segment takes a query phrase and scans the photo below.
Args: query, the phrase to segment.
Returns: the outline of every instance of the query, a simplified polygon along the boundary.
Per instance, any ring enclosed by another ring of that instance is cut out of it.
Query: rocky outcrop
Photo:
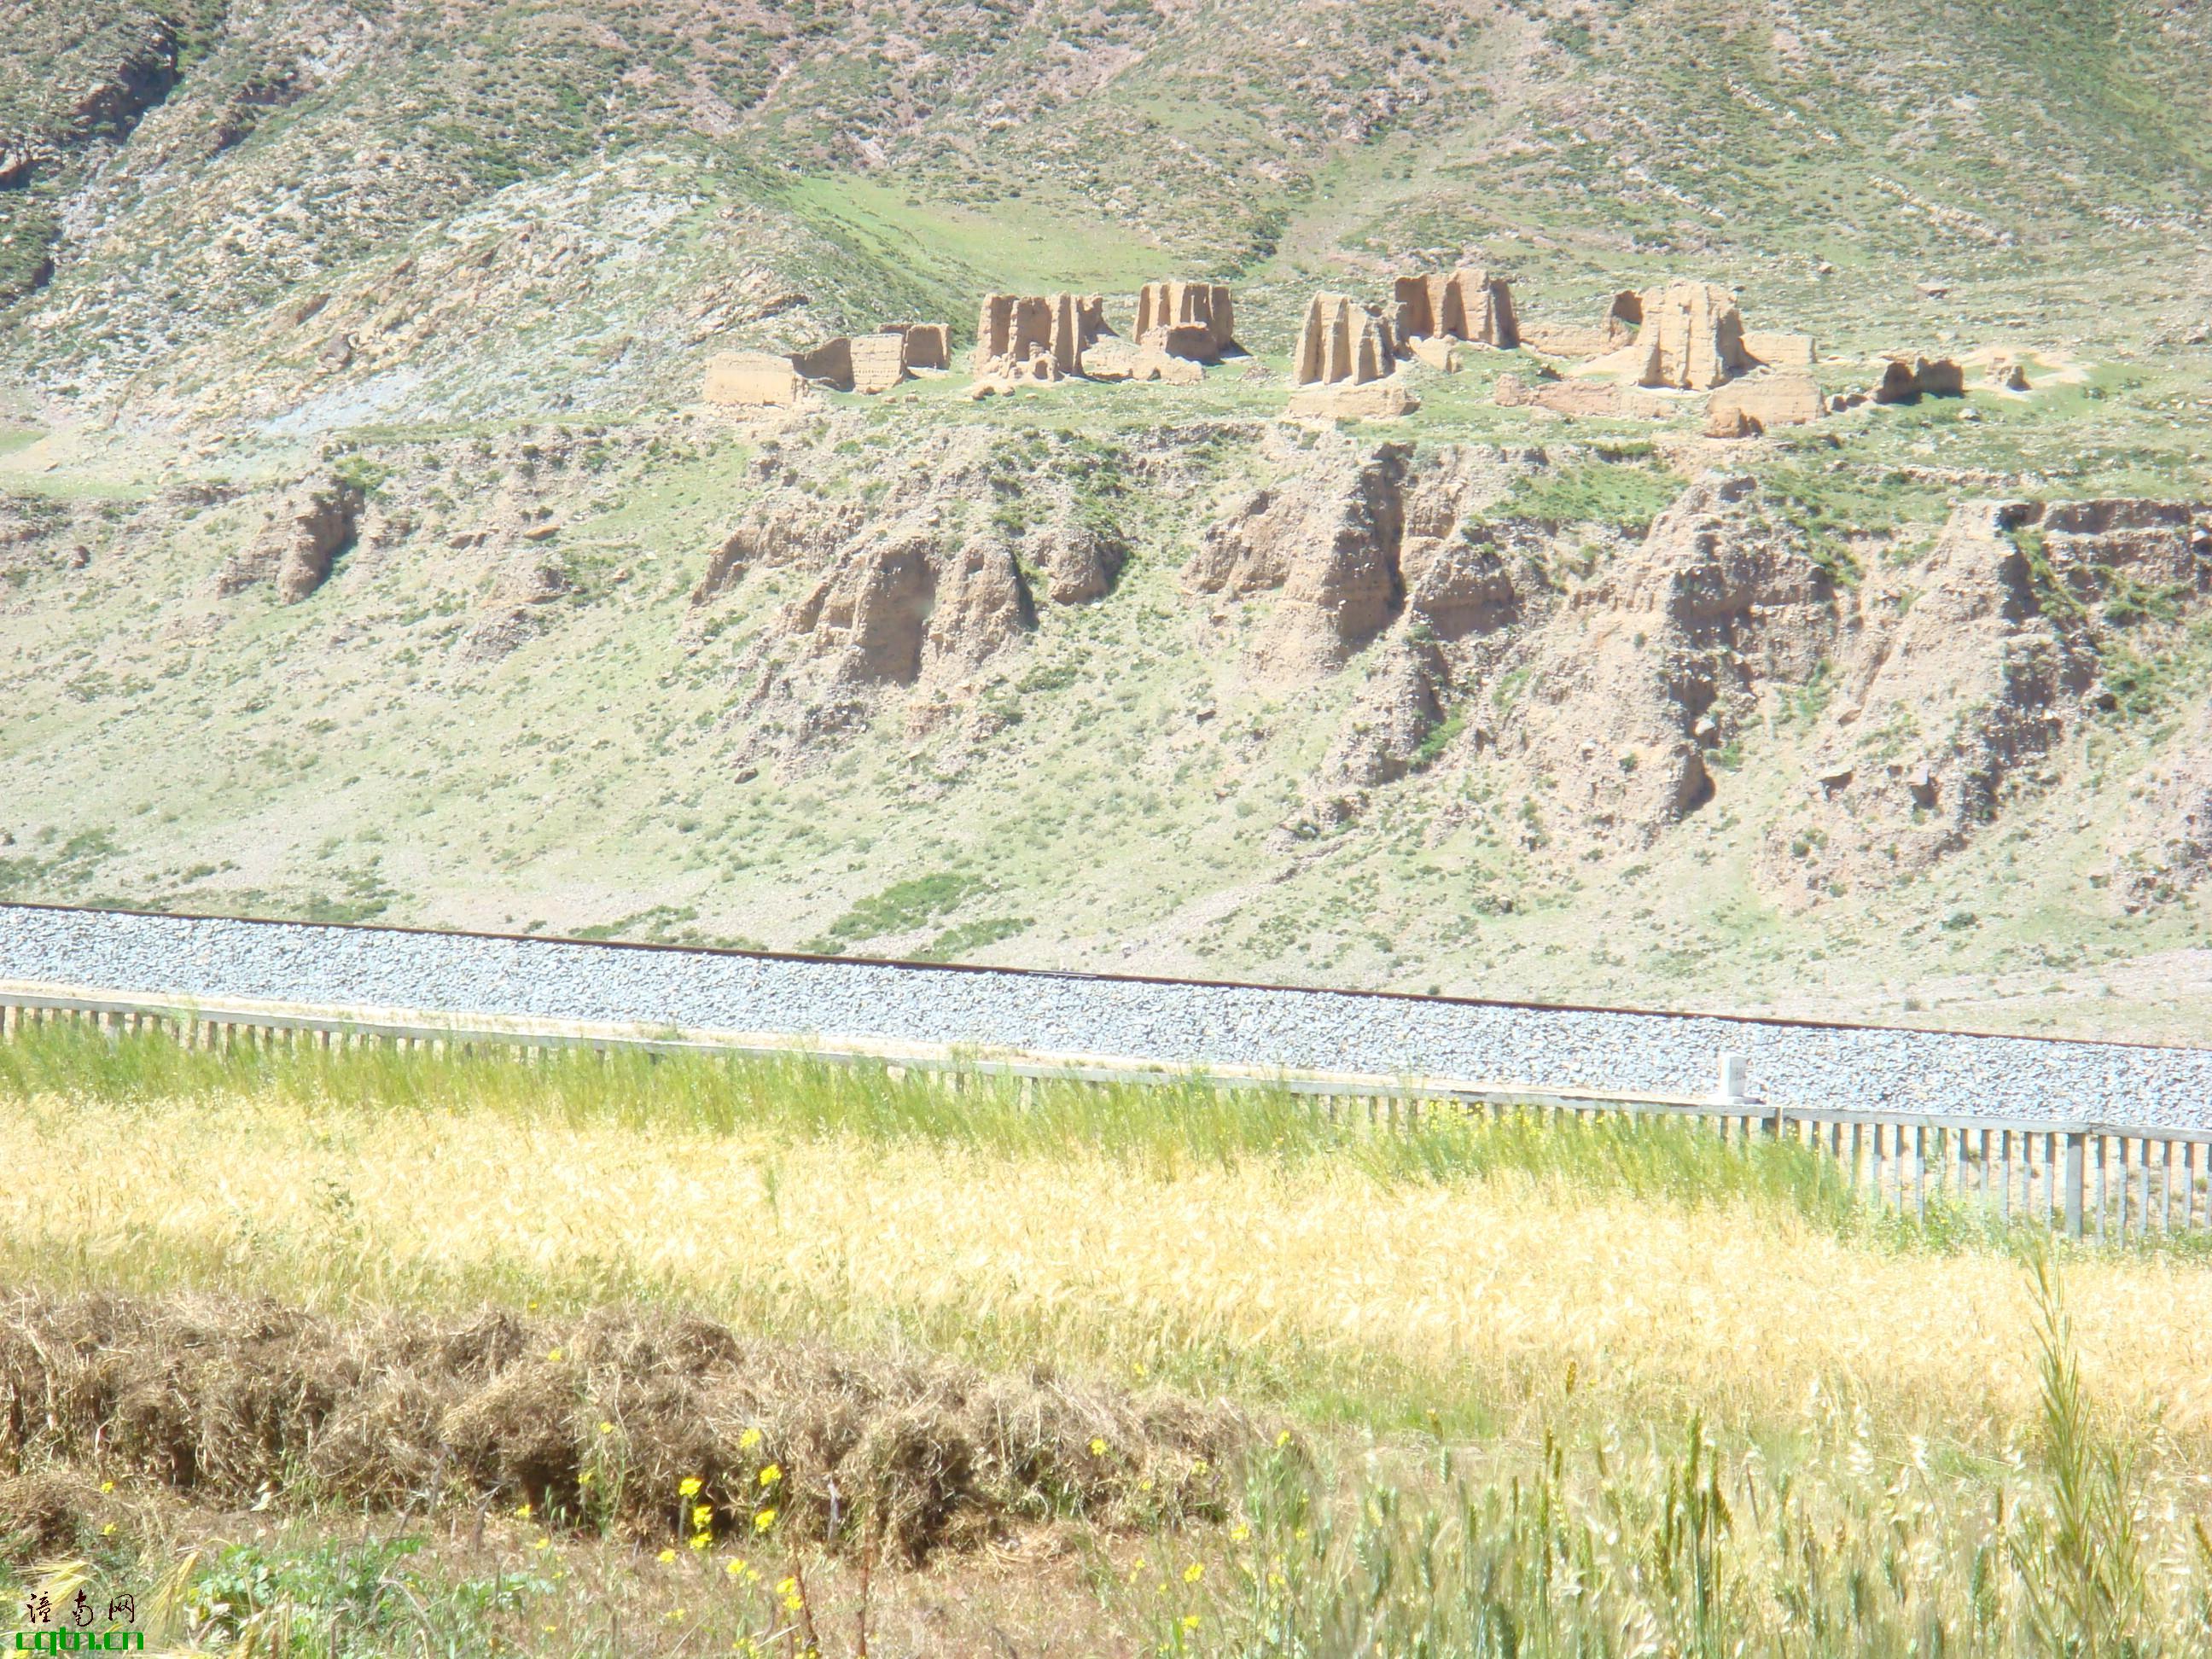
[[[1956,507],[1927,559],[1862,596],[1865,619],[1856,647],[1844,658],[1837,690],[1807,744],[1813,758],[1797,826],[1772,836],[1768,863],[1780,886],[1819,893],[1835,884],[1911,874],[1966,845],[2021,793],[2046,787],[2069,732],[2111,696],[2102,687],[2103,660],[2122,634],[2154,623],[2136,596],[2155,592],[2172,616],[2212,594],[2212,561],[2198,551],[2202,507],[2136,500],[2069,503],[1981,501]]]
[[[1048,597],[1054,605],[1085,605],[1107,597],[1127,558],[1128,549],[1118,533],[1066,506],[1030,535],[1025,550],[1031,565],[1044,574]]]
[[[2200,708],[2173,748],[2155,759],[2131,787],[2130,804],[2107,842],[2113,857],[2109,884],[2121,908],[2130,913],[2183,899],[2203,890],[2212,873],[2212,708]]]
[[[280,604],[295,605],[316,592],[328,578],[337,559],[354,542],[364,500],[361,488],[348,481],[334,477],[298,486],[269,514],[262,530],[247,548],[232,557],[216,579],[216,592],[228,597],[264,581],[273,586]]]
[[[1013,555],[1004,544],[982,537],[951,538],[922,522],[909,520],[864,533],[839,549],[805,594],[777,615],[739,670],[755,686],[742,708],[757,743],[801,760],[811,741],[866,724],[886,690],[949,686],[965,680],[1034,624],[1034,609]]]
[[[1333,670],[1390,623],[1403,606],[1405,592],[1399,560],[1403,529],[1402,486],[1410,448],[1396,443],[1365,448],[1338,437],[1324,440],[1316,463],[1283,486],[1255,492],[1206,533],[1184,572],[1184,583],[1194,591],[1235,599],[1274,589],[1281,596],[1255,651],[1255,667],[1273,677],[1313,674]]]
[[[1047,296],[986,295],[980,308],[974,368],[979,377],[1006,376],[1038,380],[1079,374],[1083,371],[1084,296],[1061,292]],[[1036,368],[1040,361],[1050,366],[1046,373]]]
[[[1156,348],[1165,355],[1212,363],[1234,348],[1234,318],[1231,292],[1225,285],[1171,281],[1145,283],[1138,296],[1135,338],[1140,348]]]
[[[1393,326],[1400,344],[1414,338],[1447,337],[1504,349],[1518,347],[1520,337],[1510,283],[1480,269],[1462,268],[1452,272],[1399,276],[1395,280]]]
[[[738,526],[709,556],[706,569],[690,594],[692,607],[704,606],[738,584],[749,571],[757,568],[771,569],[827,562],[840,545],[858,532],[863,516],[858,508],[850,505],[832,509],[812,507],[772,513]]]
[[[1322,293],[1310,301],[1292,355],[1292,380],[1302,385],[1370,381],[1393,372],[1396,355],[1395,342],[1389,323],[1345,295]]]
[[[521,560],[501,574],[489,599],[455,644],[455,655],[465,662],[489,662],[505,657],[544,630],[548,609],[575,592],[574,584],[562,564],[536,556]]]
[[[1640,848],[1713,798],[1718,786],[1709,757],[1752,720],[1761,688],[1810,681],[1834,643],[1838,618],[1833,580],[1763,501],[1752,479],[1715,479],[1694,484],[1654,521],[1641,546],[1571,597],[1513,664],[1522,690],[1496,720],[1501,759],[1530,778],[1529,833],[1569,846]]]
[[[1358,817],[1372,791],[1407,776],[1424,757],[1424,745],[1444,726],[1447,673],[1442,653],[1431,641],[1395,636],[1377,650],[1372,668],[1316,773],[1302,793],[1310,821],[1331,827]]]

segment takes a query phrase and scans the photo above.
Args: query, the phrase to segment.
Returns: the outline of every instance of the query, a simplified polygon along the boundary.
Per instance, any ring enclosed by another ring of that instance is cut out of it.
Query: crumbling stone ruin
[[[1717,284],[1677,281],[1642,297],[1644,321],[1631,350],[1638,356],[1636,382],[1643,386],[1697,391],[1709,390],[1753,366],[1744,345],[1741,318],[1731,294]]]
[[[1745,354],[1757,364],[1777,368],[1809,368],[1815,361],[1814,343],[1811,336],[1795,333],[1747,331],[1742,337]]]
[[[1390,322],[1344,295],[1322,293],[1310,301],[1293,354],[1292,374],[1298,385],[1289,401],[1289,415],[1331,418],[1391,418],[1410,412],[1419,403],[1395,376],[1398,342]]]
[[[975,371],[981,379],[1048,380],[1083,374],[1084,321],[1087,298],[1066,292],[1046,295],[987,295],[980,309],[975,351]]]
[[[1292,377],[1300,385],[1330,385],[1347,381],[1356,384],[1378,380],[1394,372],[1397,346],[1392,325],[1376,313],[1342,294],[1321,293],[1310,304],[1293,354]]]
[[[1727,438],[1757,436],[1775,426],[1811,423],[1826,413],[1826,402],[1812,376],[1802,372],[1761,374],[1730,383],[1715,391],[1708,403],[1707,436]]]
[[[1234,346],[1233,302],[1226,285],[1170,281],[1144,283],[1138,298],[1135,337],[1139,350],[1156,350],[1164,355],[1204,363],[1215,362]]]
[[[889,324],[870,335],[835,337],[817,345],[785,356],[753,351],[720,354],[708,363],[702,393],[705,401],[725,405],[791,406],[799,401],[807,383],[818,384],[836,391],[874,394],[887,391],[918,370],[943,370],[949,363],[949,325],[943,324]]]
[[[1516,324],[1521,343],[1535,350],[1559,356],[1592,357],[1620,349],[1633,342],[1643,321],[1642,296],[1633,290],[1622,290],[1612,298],[1603,321],[1598,326],[1540,322],[1518,318]]]
[[[872,335],[837,337],[808,350],[791,355],[791,367],[804,380],[823,383],[835,390],[873,395],[887,390],[908,377],[913,369],[945,368],[949,352],[949,328],[946,325],[885,325]]]
[[[1815,361],[1814,343],[1809,335],[1746,331],[1731,293],[1716,284],[1683,281],[1640,293],[1625,290],[1614,295],[1599,326],[1529,323],[1520,325],[1521,341],[1550,355],[1596,358],[1588,370],[1615,373],[1636,385],[1680,390],[1707,390],[1759,368],[1807,368]]]
[[[262,581],[273,582],[279,602],[289,605],[306,599],[326,581],[337,556],[354,541],[363,502],[362,490],[352,482],[333,477],[298,485],[272,513],[251,546],[230,559],[216,580],[216,592],[228,597]]]
[[[720,353],[708,362],[702,395],[708,403],[728,406],[792,406],[799,401],[805,382],[790,358],[759,350]]]
[[[1393,326],[1401,348],[1413,339],[1449,337],[1508,349],[1518,347],[1520,336],[1510,283],[1478,269],[1462,268],[1452,272],[1399,276],[1395,281]]]
[[[908,370],[948,370],[951,362],[949,324],[883,324],[879,332],[899,335],[902,343],[902,363]]]
[[[1869,396],[1877,404],[1915,402],[1923,396],[1963,397],[1965,390],[1963,368],[1954,360],[1898,356],[1891,357],[1885,365],[1882,378]]]
[[[882,332],[854,338],[850,344],[851,389],[860,393],[874,394],[885,391],[908,377],[904,335]]]
[[[1492,392],[1493,402],[1500,407],[1528,407],[1571,416],[1662,418],[1674,412],[1674,406],[1651,392],[1591,380],[1547,380],[1532,385],[1517,374],[1509,373],[1498,375]]]

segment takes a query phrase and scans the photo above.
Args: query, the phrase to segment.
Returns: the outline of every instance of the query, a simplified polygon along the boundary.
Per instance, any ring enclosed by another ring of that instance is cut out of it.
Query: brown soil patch
[[[1107,1527],[1223,1515],[1227,1467],[1254,1439],[1239,1413],[1170,1395],[1072,1387],[1039,1372],[1017,1380],[933,1359],[864,1356],[746,1338],[703,1319],[641,1308],[605,1308],[568,1321],[525,1319],[499,1310],[447,1319],[396,1315],[344,1324],[273,1304],[191,1297],[149,1302],[101,1294],[62,1298],[20,1292],[0,1305],[0,1471],[70,1465],[112,1478],[154,1481],[204,1504],[243,1504],[268,1495],[421,1511],[453,1501],[531,1506],[548,1524],[604,1523],[646,1541],[773,1531],[833,1544],[872,1541],[917,1563],[941,1546],[979,1543],[1017,1522],[1068,1516]],[[47,1508],[73,1514],[58,1486]]]

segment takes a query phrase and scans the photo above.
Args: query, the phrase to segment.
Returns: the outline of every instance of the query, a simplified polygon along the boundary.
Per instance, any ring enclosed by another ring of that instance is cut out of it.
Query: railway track
[[[18,905],[0,907],[0,1016],[10,1027],[58,1017],[161,1025],[188,1037],[276,1033],[279,1039],[652,1046],[784,1054],[1118,1084],[1202,1078],[1225,1087],[1275,1086],[1393,1118],[1427,1104],[1687,1115],[1729,1133],[1790,1133],[1822,1146],[1890,1202],[1925,1204],[1929,1182],[2101,1230],[2117,1177],[2115,1226],[2212,1224],[2212,1049],[1811,1021],[853,958],[824,958],[647,944]]]

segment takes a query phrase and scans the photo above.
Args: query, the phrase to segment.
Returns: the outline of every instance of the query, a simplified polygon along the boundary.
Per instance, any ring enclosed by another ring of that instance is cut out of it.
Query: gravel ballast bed
[[[2212,1050],[1802,1025],[1658,1013],[1578,1011],[1313,991],[1219,987],[768,958],[688,950],[637,950],[590,944],[0,906],[0,980],[167,995],[675,1025],[688,1028],[1005,1047],[1044,1054],[1103,1054],[1170,1063],[1269,1066],[1677,1094],[1710,1093],[1723,1050],[1747,1054],[1753,1096],[1792,1105],[2196,1127],[2212,1122]]]

